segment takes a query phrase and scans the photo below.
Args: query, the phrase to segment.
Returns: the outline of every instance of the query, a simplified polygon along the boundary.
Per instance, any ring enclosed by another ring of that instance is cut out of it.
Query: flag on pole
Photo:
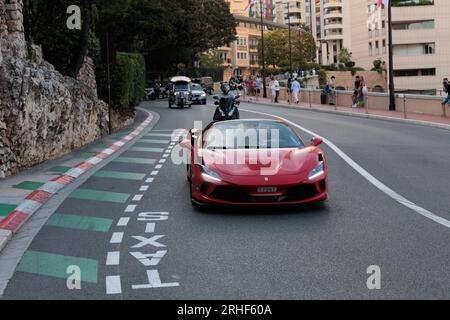
[[[383,4],[386,8],[390,3],[390,0],[378,0],[378,7],[382,7]]]
[[[245,11],[249,9],[250,7],[259,2],[259,0],[249,0],[244,10]]]

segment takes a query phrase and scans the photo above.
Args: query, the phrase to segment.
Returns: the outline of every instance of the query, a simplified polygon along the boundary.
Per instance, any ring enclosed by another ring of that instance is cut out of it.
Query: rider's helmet
[[[223,83],[221,86],[221,90],[224,94],[228,94],[229,93],[231,89],[229,84],[227,83]]]

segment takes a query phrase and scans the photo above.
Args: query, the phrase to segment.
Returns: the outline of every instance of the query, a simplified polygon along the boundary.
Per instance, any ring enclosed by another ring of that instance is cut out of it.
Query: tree
[[[210,53],[203,54],[201,55],[200,60],[200,68],[209,69],[217,69],[221,67],[223,63],[222,59],[218,54],[213,52],[208,52]]]
[[[274,68],[288,69],[290,65],[289,56],[289,30],[285,29],[280,29],[269,32],[265,36],[265,57],[266,63]],[[302,68],[309,64],[314,62],[316,57],[316,46],[315,41],[311,33],[304,28],[301,28],[297,30],[291,30],[292,46],[292,58],[293,66],[297,68]],[[262,56],[261,43],[259,45],[259,59],[262,60]]]
[[[377,71],[379,73],[385,72],[386,70],[386,62],[385,62],[381,59],[377,59],[373,61],[373,65],[374,67],[370,70],[373,71]]]
[[[352,61],[352,53],[346,48],[341,48],[340,52],[339,53],[339,59],[340,63],[342,63],[346,65],[350,62]]]

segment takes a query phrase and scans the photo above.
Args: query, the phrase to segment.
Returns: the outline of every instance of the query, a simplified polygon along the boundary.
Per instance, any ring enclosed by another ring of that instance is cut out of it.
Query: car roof
[[[190,78],[183,76],[175,76],[170,79],[171,82],[185,82],[190,83],[192,80]]]

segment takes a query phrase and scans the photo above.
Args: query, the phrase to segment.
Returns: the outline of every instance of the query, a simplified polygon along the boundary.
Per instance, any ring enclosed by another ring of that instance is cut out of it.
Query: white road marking
[[[148,178],[147,180],[146,178],[146,183],[152,183],[154,180],[154,178]]]
[[[141,186],[139,190],[140,191],[144,191],[142,192],[148,191],[149,187],[150,186]]]
[[[141,201],[143,197],[143,195],[141,194],[137,194],[139,195],[135,195],[132,200],[133,201]]]
[[[326,144],[340,157],[356,171],[368,181],[382,192],[404,206],[429,219],[445,227],[450,228],[450,221],[443,218],[433,213],[426,209],[421,207],[402,196],[381,182],[358,164],[333,143],[329,140],[295,123],[284,118],[266,113],[242,109],[241,110],[243,111],[267,116],[279,119],[294,126],[303,131],[313,136],[321,137]]]
[[[161,159],[159,162],[159,163],[163,164],[168,160],[166,159]]]
[[[107,276],[106,279],[106,293],[109,294],[121,294],[122,292],[121,285],[121,281],[120,276]]]
[[[158,175],[159,171],[154,171],[150,174],[153,176],[154,176]]]
[[[158,288],[171,287],[175,287],[179,286],[179,282],[169,283],[162,283],[159,274],[158,270],[147,270],[148,284],[136,285],[132,285],[133,290],[134,289],[145,289]]]
[[[155,169],[161,169],[162,167],[162,165],[160,164],[158,165],[157,166],[156,164]]]
[[[114,232],[111,238],[110,243],[113,244],[118,244],[122,243],[124,233],[122,232]]]
[[[114,252],[108,252],[107,256],[106,265],[109,266],[115,266],[119,265],[120,259],[120,252],[116,251]]]
[[[162,158],[163,157],[164,158],[168,158],[170,154],[163,154]]]
[[[126,213],[131,213],[135,211],[137,206],[135,205],[128,205],[125,210]]]
[[[146,224],[146,228],[145,232],[148,233],[153,233],[155,232],[155,228],[156,224],[154,223],[148,223]]]
[[[135,205],[128,205],[126,209],[125,210],[126,213],[130,213],[134,212],[137,206]]]
[[[130,220],[130,218],[128,217],[121,217],[118,222],[117,225],[117,226],[122,227],[126,227],[128,224]]]

